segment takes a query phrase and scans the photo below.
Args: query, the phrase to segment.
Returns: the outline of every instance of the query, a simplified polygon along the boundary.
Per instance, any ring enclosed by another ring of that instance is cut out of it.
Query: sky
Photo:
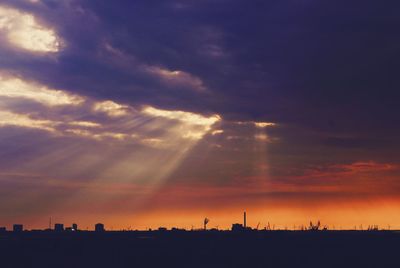
[[[333,228],[361,228],[375,223],[384,228],[400,228],[400,145],[399,104],[400,21],[398,1],[244,0],[137,0],[1,0],[0,5],[0,225],[9,227],[14,223],[24,223],[27,229],[46,228],[50,220],[70,225],[75,221],[82,228],[92,229],[95,223],[102,222],[110,229],[143,229],[159,227],[200,228],[205,217],[210,218],[209,227],[225,229],[235,222],[242,222],[242,212],[247,210],[249,226],[264,228],[269,223],[277,228],[296,228],[313,220]]]

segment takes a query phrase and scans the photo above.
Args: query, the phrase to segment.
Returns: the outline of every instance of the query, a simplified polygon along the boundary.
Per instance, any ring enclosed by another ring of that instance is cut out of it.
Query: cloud
[[[270,142],[270,138],[265,134],[264,133],[260,134],[256,134],[254,137],[257,141],[264,142]]]
[[[361,162],[356,162],[349,164],[335,165],[332,167],[338,169],[340,173],[341,172],[348,174],[366,173],[377,172],[400,170],[400,166],[392,163],[380,163],[373,161],[364,162],[360,161]]]
[[[75,126],[91,128],[94,128],[101,127],[101,124],[100,123],[85,121],[72,121],[74,122],[69,122],[70,125]]]
[[[122,105],[109,100],[106,101],[98,102],[94,104],[93,109],[94,111],[99,112],[103,112],[107,114],[112,117],[118,117],[123,116],[128,114],[128,106]]]
[[[9,42],[17,47],[34,52],[58,52],[60,49],[61,43],[60,39],[53,30],[46,27],[37,22],[36,18],[31,14],[20,11],[16,9],[2,6],[0,6],[0,30],[6,37]]]
[[[272,127],[277,125],[276,123],[268,122],[264,122],[248,121],[237,121],[236,124],[241,125],[253,125],[258,128],[263,128]]]
[[[275,123],[267,122],[254,122],[254,125],[259,128],[262,128],[275,126],[277,125]]]
[[[298,174],[290,174],[292,168],[288,169],[289,173],[280,177],[280,184],[284,188],[296,187],[293,188],[300,192],[307,188],[321,191],[326,190],[338,192],[368,193],[372,194],[383,193],[389,193],[397,189],[398,185],[397,178],[400,171],[400,165],[396,163],[375,162],[377,161],[360,161],[343,164],[317,165],[307,168],[300,169]]]
[[[96,140],[101,141],[105,139],[111,139],[116,140],[123,141],[130,137],[134,137],[133,135],[129,135],[125,133],[120,133],[105,131],[107,132],[95,132],[84,129],[66,129],[65,131],[66,133],[70,133],[74,135],[86,138],[88,138]]]
[[[144,68],[146,71],[154,76],[159,79],[166,84],[171,87],[186,87],[197,91],[202,92],[206,91],[206,87],[204,86],[203,81],[199,78],[184,71],[178,70],[173,71],[163,68],[155,66],[148,66]]]
[[[23,80],[19,78],[13,77],[7,77],[0,74],[0,97],[17,98],[22,98],[30,100],[49,106],[76,105],[81,104],[84,100],[84,98],[76,95],[71,94],[65,91],[59,90],[50,89],[45,86]]]
[[[52,121],[48,120],[39,120],[30,118],[28,115],[17,114],[15,113],[4,111],[0,111],[0,126],[14,126],[28,128],[35,128],[51,132],[55,132],[55,128],[56,123]]]
[[[211,130],[212,126],[221,120],[221,117],[218,115],[214,115],[207,117],[197,114],[189,112],[179,111],[173,111],[163,110],[152,107],[148,106],[150,107],[146,107],[141,111],[145,114],[156,117],[169,119],[180,122],[182,124],[179,129],[180,135],[184,138],[199,140],[207,133]]]
[[[195,113],[180,111],[173,111],[163,110],[152,107],[147,107],[143,109],[144,114],[145,113],[154,116],[167,118],[170,119],[176,120],[195,125],[199,125],[208,128],[217,122],[221,120],[221,117],[217,115],[213,115],[209,117],[205,117]]]
[[[224,133],[224,130],[218,129],[220,130],[215,130],[210,133],[213,135],[218,135]]]
[[[120,49],[105,41],[101,48],[101,57],[107,62],[124,71],[129,71],[136,75],[141,74],[145,77],[147,76],[152,80],[159,83],[164,89],[167,88],[170,90],[191,90],[202,94],[208,91],[201,78],[194,75],[186,71],[179,69],[172,70],[158,65],[153,65],[141,62],[138,57]]]
[[[18,104],[9,103],[1,108],[2,114],[0,114],[2,125],[13,125],[21,127],[36,128],[55,133],[60,136],[67,136],[71,135],[98,140],[110,139],[154,146],[166,145],[171,146],[176,145],[177,139],[167,141],[163,135],[180,135],[180,139],[198,140],[211,130],[212,126],[221,119],[217,114],[208,117],[198,114],[182,111],[173,111],[158,109],[148,106],[139,111],[131,106],[122,104],[109,100],[101,101],[91,98],[69,93],[67,91],[52,89],[38,83],[29,82],[22,79],[10,76],[0,76],[0,97],[10,98],[18,100]],[[21,108],[26,101],[33,101],[45,105],[40,113],[27,106],[21,110]],[[46,113],[47,109],[60,106],[68,107],[68,110],[53,110],[49,118]],[[94,120],[81,120],[81,112],[86,113],[86,117],[90,117]],[[140,126],[140,122],[152,122],[148,125]],[[107,115],[108,119],[99,117],[99,113]],[[35,119],[31,118],[31,114],[35,114]]]

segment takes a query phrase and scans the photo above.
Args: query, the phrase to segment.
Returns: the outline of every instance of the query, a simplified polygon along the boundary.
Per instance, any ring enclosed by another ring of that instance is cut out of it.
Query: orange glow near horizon
[[[307,227],[310,221],[316,222],[320,220],[322,225],[332,230],[351,229],[365,229],[370,225],[379,225],[380,229],[386,229],[396,230],[400,229],[400,215],[396,212],[400,211],[400,200],[370,200],[365,202],[357,201],[346,201],[329,204],[318,205],[314,204],[287,204],[283,206],[268,204],[257,206],[244,206],[238,209],[238,206],[202,207],[191,209],[158,208],[134,212],[118,213],[85,213],[81,211],[60,213],[51,216],[53,223],[64,223],[66,227],[76,222],[81,230],[93,230],[94,224],[100,222],[105,224],[107,230],[141,230],[156,229],[160,227],[172,228],[174,227],[189,230],[202,228],[202,222],[205,217],[211,219],[209,227],[224,230],[230,229],[232,223],[243,223],[243,211],[247,211],[247,225],[255,229],[259,223],[259,229],[266,227],[268,223],[276,229],[299,230],[301,226]],[[26,229],[44,229],[48,227],[49,218],[25,217],[20,221],[6,222],[6,226],[10,229],[13,223],[23,223]]]

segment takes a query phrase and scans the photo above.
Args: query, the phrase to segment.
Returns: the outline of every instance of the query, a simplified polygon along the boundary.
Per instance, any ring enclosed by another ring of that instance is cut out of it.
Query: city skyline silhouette
[[[11,230],[16,233],[19,233],[25,231],[46,231],[65,232],[88,231],[102,232],[109,231],[121,232],[134,231],[197,231],[231,231],[235,232],[258,231],[398,231],[395,229],[391,229],[391,225],[383,226],[383,227],[376,224],[368,225],[359,224],[354,226],[353,228],[342,228],[342,226],[335,227],[334,225],[330,226],[326,224],[321,224],[320,220],[313,222],[312,220],[307,224],[302,224],[298,226],[294,225],[291,227],[285,226],[282,228],[272,223],[268,222],[260,228],[261,221],[260,223],[259,221],[256,227],[248,226],[247,221],[247,212],[243,211],[243,219],[242,223],[232,223],[231,228],[220,229],[218,225],[207,229],[210,219],[205,217],[203,221],[203,227],[196,228],[193,224],[189,230],[183,227],[175,226],[169,228],[162,226],[154,229],[150,228],[142,229],[132,229],[132,224],[128,228],[116,229],[111,225],[111,229],[107,229],[105,225],[99,222],[95,224],[90,229],[87,225],[85,229],[79,229],[77,223],[72,223],[69,227],[63,223],[52,223],[52,219],[50,216],[48,228],[42,229],[30,229],[32,230],[24,229],[24,224],[13,224]],[[5,227],[0,227],[0,231],[3,232],[10,231]]]

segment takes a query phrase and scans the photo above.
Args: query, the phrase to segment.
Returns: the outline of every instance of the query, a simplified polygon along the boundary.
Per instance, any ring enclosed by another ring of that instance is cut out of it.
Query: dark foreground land
[[[86,232],[61,233],[51,232],[42,232],[4,233],[0,234],[0,268],[21,267],[25,268],[46,267],[58,268],[63,267],[73,268],[82,267],[88,268],[97,267],[202,267],[240,267],[244,268],[251,267],[357,267],[400,267],[400,233],[393,231],[372,232],[352,231],[323,231],[315,232],[265,231],[238,233],[229,232],[188,232],[106,232],[102,233]]]

